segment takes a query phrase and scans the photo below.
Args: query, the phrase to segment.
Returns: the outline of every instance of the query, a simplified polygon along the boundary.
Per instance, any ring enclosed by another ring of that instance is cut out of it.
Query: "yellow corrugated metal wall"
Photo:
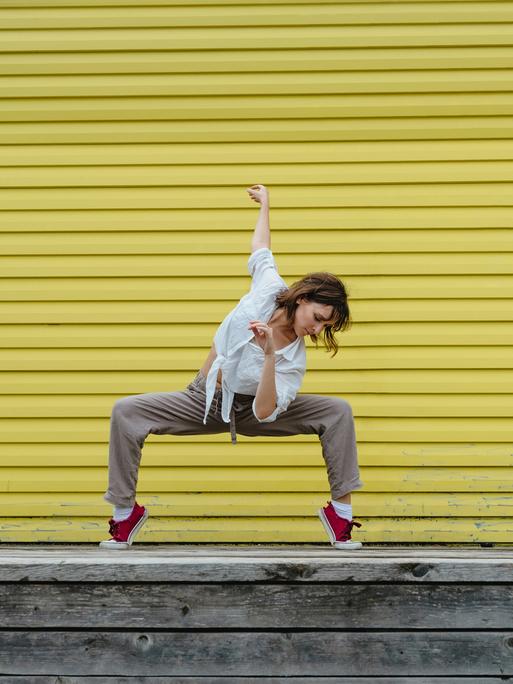
[[[183,389],[206,359],[217,325],[248,289],[247,259],[258,211],[244,189],[252,183],[265,183],[271,191],[272,248],[282,275],[288,283],[313,270],[332,270],[350,288],[353,328],[338,338],[343,348],[334,359],[308,342],[308,366],[302,391],[345,397],[354,408],[364,489],[353,494],[353,513],[364,524],[354,537],[366,542],[508,542],[512,532],[512,299],[513,5],[508,2],[245,2],[218,2],[6,0],[0,8],[1,110],[1,396],[0,541],[97,541],[105,537],[111,508],[102,498],[107,482],[109,419],[113,402],[129,394]],[[152,518],[137,541],[326,542],[316,511],[330,495],[318,437],[240,439],[235,448],[225,434],[208,437],[148,436],[143,453],[137,500],[149,506]]]

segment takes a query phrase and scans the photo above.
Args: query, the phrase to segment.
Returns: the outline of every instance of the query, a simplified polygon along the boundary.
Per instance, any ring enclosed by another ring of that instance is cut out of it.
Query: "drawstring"
[[[230,412],[230,426],[231,440],[232,444],[237,444],[236,426],[235,419],[235,401],[234,399]],[[221,389],[215,392],[213,399],[213,409],[214,413],[217,413],[219,402],[220,397],[222,396]]]
[[[237,443],[236,431],[235,418],[235,414],[234,405],[232,404],[230,415],[230,429],[232,445]]]

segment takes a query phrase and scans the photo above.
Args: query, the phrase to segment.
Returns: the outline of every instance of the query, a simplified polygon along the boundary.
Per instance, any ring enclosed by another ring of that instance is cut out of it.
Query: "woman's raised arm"
[[[260,204],[260,210],[251,245],[251,251],[252,253],[258,249],[264,247],[270,248],[271,244],[269,218],[269,193],[267,189],[264,185],[254,185],[246,189],[252,200]]]

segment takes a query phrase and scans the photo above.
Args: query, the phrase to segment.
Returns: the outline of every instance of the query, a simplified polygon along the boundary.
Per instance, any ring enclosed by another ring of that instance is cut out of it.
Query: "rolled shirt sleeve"
[[[286,411],[289,405],[295,398],[301,386],[305,371],[302,369],[296,369],[285,372],[275,370],[275,379],[277,400],[276,401],[277,405],[274,411],[267,418],[259,418],[256,413],[255,407],[256,401],[256,395],[252,405],[253,413],[258,422],[273,422],[282,413]]]
[[[252,278],[251,290],[264,288],[267,286],[273,286],[277,284],[286,287],[286,284],[279,274],[273,254],[269,248],[264,247],[256,250],[251,254],[248,260],[248,271]]]

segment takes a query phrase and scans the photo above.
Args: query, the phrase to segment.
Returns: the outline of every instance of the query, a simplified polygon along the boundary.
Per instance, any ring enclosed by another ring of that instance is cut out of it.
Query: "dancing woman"
[[[101,548],[128,549],[148,517],[148,509],[135,501],[142,447],[148,434],[201,435],[230,432],[232,444],[237,444],[236,434],[254,437],[317,434],[321,443],[332,499],[317,512],[331,544],[340,551],[361,548],[362,543],[351,539],[352,528],[361,524],[352,519],[351,492],[364,486],[359,476],[355,430],[351,406],[345,399],[315,394],[298,394],[306,369],[305,338],[308,334],[315,344],[321,332],[327,349],[337,354],[338,346],[333,333],[348,328],[351,322],[345,286],[334,274],[313,271],[289,287],[279,274],[270,245],[269,210],[269,192],[264,185],[252,185],[247,191],[251,199],[261,206],[252,241],[252,252],[248,260],[248,270],[252,278],[251,288],[219,325],[206,362],[183,391],[138,394],[121,398],[113,405],[110,427],[108,488],[103,498],[114,506],[113,516],[109,521],[110,539],[100,543]]]

